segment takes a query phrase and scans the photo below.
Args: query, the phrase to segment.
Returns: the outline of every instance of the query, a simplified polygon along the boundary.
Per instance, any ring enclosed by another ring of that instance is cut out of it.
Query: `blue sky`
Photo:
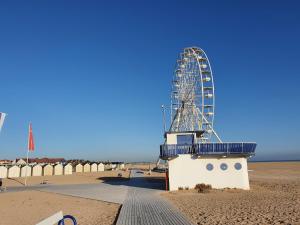
[[[11,1],[0,3],[0,110],[9,114],[0,135],[0,158],[12,158],[25,156],[26,150],[28,123],[32,122],[36,145],[36,151],[30,156],[35,157],[47,156],[52,157],[79,158],[103,160],[124,160],[128,161],[155,160],[159,153],[159,144],[163,141],[162,132],[162,119],[160,105],[169,103],[170,87],[176,59],[182,48],[190,46],[198,46],[204,49],[210,59],[215,78],[216,102],[215,128],[224,141],[254,141],[258,143],[256,159],[299,159],[300,97],[299,79],[300,25],[299,2],[291,1],[125,1]]]

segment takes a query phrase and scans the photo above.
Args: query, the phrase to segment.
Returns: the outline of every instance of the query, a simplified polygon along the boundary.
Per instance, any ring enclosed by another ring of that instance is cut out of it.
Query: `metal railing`
[[[256,143],[235,143],[231,142],[233,143],[204,143],[187,145],[173,144],[170,145],[164,144],[160,146],[160,157],[163,158],[174,157],[180,154],[184,154],[207,155],[254,155],[255,153]]]

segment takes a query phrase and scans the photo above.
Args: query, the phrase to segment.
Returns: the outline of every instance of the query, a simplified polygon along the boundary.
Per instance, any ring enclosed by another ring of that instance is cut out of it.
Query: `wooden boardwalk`
[[[143,188],[130,188],[128,191],[127,196],[124,202],[119,215],[116,225],[191,225],[191,223],[175,208],[160,196],[161,191],[154,190]],[[134,179],[138,177],[141,178],[139,174],[134,171],[133,170],[131,182],[137,182],[131,186],[142,186],[139,184],[135,184],[138,182],[146,182],[141,179]]]

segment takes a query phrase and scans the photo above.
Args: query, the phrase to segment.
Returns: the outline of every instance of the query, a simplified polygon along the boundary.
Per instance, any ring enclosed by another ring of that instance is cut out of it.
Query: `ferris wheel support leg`
[[[211,126],[211,125],[208,124],[213,133],[216,137],[220,143],[224,143],[222,141],[216,132]],[[200,113],[202,117],[205,121],[206,122],[208,123],[208,121],[205,117],[201,112],[199,109],[199,113]]]
[[[158,157],[156,164],[156,167],[159,167],[160,161],[161,159]]]
[[[212,130],[212,131],[220,143],[223,143],[219,136],[218,135],[215,131],[215,130],[211,128]]]

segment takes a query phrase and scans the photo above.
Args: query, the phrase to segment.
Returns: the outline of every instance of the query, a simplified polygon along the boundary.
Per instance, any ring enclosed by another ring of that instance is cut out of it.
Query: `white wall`
[[[8,171],[8,177],[11,178],[15,178],[20,176],[20,168],[17,166],[13,166],[9,168]]]
[[[123,163],[119,165],[119,169],[123,170],[125,168],[125,164]]]
[[[177,144],[177,134],[167,134],[167,144]]]
[[[111,167],[114,171],[117,167],[117,165],[115,164],[111,164]]]
[[[46,176],[52,176],[53,174],[53,166],[49,164],[45,166],[44,165],[43,171],[43,175]]]
[[[178,190],[178,187],[185,187],[194,188],[196,184],[203,183],[207,184],[211,184],[213,188],[237,188],[249,190],[248,170],[246,158],[196,158],[188,154],[184,155],[180,155],[177,157],[168,161],[169,165],[169,182],[170,190]],[[208,163],[211,163],[214,167],[212,171],[208,171],[206,167]],[[235,163],[239,163],[243,166],[239,171],[234,168]],[[227,170],[223,170],[219,167],[222,163],[226,163],[228,167]]]
[[[7,172],[7,167],[3,166],[0,166],[0,178],[6,178],[7,176],[8,170]]]
[[[27,166],[23,166],[21,169],[21,177],[26,177],[26,173],[27,173],[27,177],[31,176],[32,167],[31,169],[31,167],[26,165]]]
[[[83,172],[90,172],[91,168],[90,164],[86,163],[83,167]]]
[[[63,166],[60,164],[58,164],[54,166],[54,175],[63,175]]]
[[[81,164],[77,164],[75,168],[75,171],[78,172],[83,172],[83,166]]]
[[[73,171],[73,168],[71,164],[67,164],[64,168],[64,175],[71,175]]]
[[[103,163],[100,163],[98,166],[98,171],[102,171],[100,172],[104,171],[105,167]]]
[[[91,172],[97,172],[98,170],[98,165],[95,163],[94,162],[91,166]]]
[[[35,165],[32,169],[32,176],[42,176],[42,166],[40,165]]]

